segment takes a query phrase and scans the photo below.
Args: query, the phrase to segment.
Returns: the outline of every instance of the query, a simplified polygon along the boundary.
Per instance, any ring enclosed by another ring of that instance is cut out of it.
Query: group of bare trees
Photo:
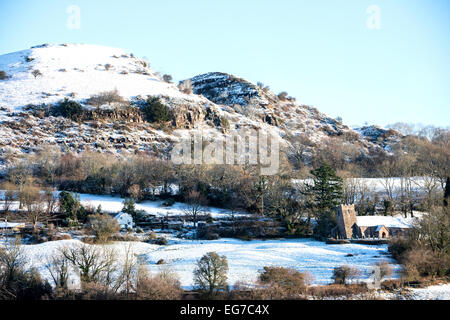
[[[81,243],[62,246],[47,257],[45,267],[50,275],[51,285],[42,279],[37,271],[26,267],[28,260],[18,239],[0,247],[0,300],[77,299],[134,299],[167,300],[180,299],[182,290],[178,279],[171,271],[165,269],[154,275],[150,274],[146,267],[140,264],[131,244],[127,244],[120,250],[108,246],[90,245]]]
[[[46,223],[56,218],[59,210],[58,205],[58,196],[54,193],[52,188],[42,188],[35,184],[34,179],[30,176],[26,176],[18,186],[12,183],[7,182],[2,185],[3,193],[2,202],[3,206],[2,211],[4,218],[8,221],[8,215],[12,213],[13,211],[19,214],[20,218],[32,224],[35,229],[38,225],[38,223]],[[17,203],[18,208],[12,206]]]

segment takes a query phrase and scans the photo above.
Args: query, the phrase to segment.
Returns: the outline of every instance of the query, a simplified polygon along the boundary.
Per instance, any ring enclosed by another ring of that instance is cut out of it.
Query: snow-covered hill
[[[139,59],[118,49],[95,45],[85,45],[70,44],[66,45],[46,45],[0,56],[0,69],[6,72],[9,78],[1,82],[0,89],[1,105],[12,111],[30,104],[54,103],[65,97],[72,97],[78,100],[86,99],[97,93],[117,89],[120,95],[128,99],[141,95],[162,95],[181,99],[194,100],[198,97],[191,95],[186,95],[180,92],[175,85],[165,82],[150,68],[145,60]],[[31,73],[35,70],[39,70],[42,75],[35,76]]]
[[[373,150],[386,148],[383,144],[359,133],[313,108],[297,102],[293,98],[281,99],[267,88],[229,74],[213,72],[191,78],[192,92],[181,90],[175,84],[164,81],[160,75],[149,67],[148,62],[118,49],[94,45],[62,44],[38,46],[25,50],[0,56],[0,68],[6,75],[0,82],[0,165],[4,166],[7,162],[23,153],[32,153],[47,145],[75,152],[82,152],[88,149],[109,153],[119,156],[137,151],[167,153],[175,141],[179,140],[180,131],[188,129],[200,131],[207,136],[226,136],[231,130],[245,128],[262,129],[279,135],[282,146],[288,150],[297,136],[306,136],[312,144],[320,144],[326,137],[344,137],[344,142],[355,147],[362,154],[369,155]],[[148,97],[157,97],[174,111],[174,118],[169,130],[162,131],[161,127],[148,122],[139,115],[139,102]],[[75,100],[88,110],[106,109],[90,119],[76,122],[48,112],[55,105],[65,99]],[[123,102],[93,107],[88,99],[95,95],[115,91],[123,98]]]

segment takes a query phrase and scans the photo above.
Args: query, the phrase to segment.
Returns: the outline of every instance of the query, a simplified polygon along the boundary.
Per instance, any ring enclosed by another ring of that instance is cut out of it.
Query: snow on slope
[[[97,45],[68,44],[66,45],[48,45],[37,47],[0,56],[0,70],[5,71],[10,78],[6,80],[0,81],[0,106],[16,110],[28,104],[54,103],[75,92],[75,100],[87,99],[94,94],[117,89],[124,98],[129,98],[141,95],[160,95],[189,100],[197,100],[202,98],[194,95],[187,95],[180,92],[175,85],[164,82],[149,68],[145,66],[145,61],[133,57],[121,50]],[[35,78],[32,74],[32,70],[39,70],[43,75]]]

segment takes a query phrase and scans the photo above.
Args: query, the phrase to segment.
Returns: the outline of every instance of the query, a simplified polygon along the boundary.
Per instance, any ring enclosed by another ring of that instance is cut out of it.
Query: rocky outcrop
[[[192,83],[194,93],[197,94],[202,95],[211,101],[217,104],[221,104],[230,106],[237,105],[247,106],[252,101],[260,105],[265,106],[276,100],[274,94],[267,94],[257,86],[245,80],[226,73],[217,72],[213,72],[196,76],[190,79]]]

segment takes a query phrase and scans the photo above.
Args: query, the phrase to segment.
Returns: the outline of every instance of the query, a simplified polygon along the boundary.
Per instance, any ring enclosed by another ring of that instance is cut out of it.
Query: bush
[[[167,106],[162,103],[158,98],[154,98],[150,97],[147,100],[143,108],[143,111],[146,117],[147,121],[154,123],[160,123],[167,122],[172,120],[174,116],[172,110]]]
[[[8,79],[8,76],[5,71],[1,70],[0,71],[0,80],[3,80]]]
[[[333,297],[341,297],[343,296],[348,297],[352,295],[358,295],[356,294],[366,293],[369,291],[366,284],[352,284],[350,285],[334,284],[323,286],[316,286],[308,288],[308,294],[312,295],[312,296],[320,298]]]
[[[117,220],[108,215],[104,215],[96,214],[97,215],[92,215],[88,217],[88,225],[90,229],[94,232],[97,238],[98,242],[103,243],[107,242],[114,234],[120,232],[120,227]]]
[[[163,76],[163,80],[168,83],[172,83],[171,82],[173,79],[171,75],[166,74],[164,75]]]
[[[190,79],[188,79],[179,83],[178,88],[180,91],[186,94],[192,94],[193,92],[193,88],[192,83]]]
[[[180,300],[181,298],[182,291],[180,282],[176,276],[176,275],[168,271],[163,271],[152,277],[142,266],[139,272],[138,279],[136,289],[136,298],[139,300]]]
[[[56,106],[56,112],[57,114],[74,121],[81,121],[84,115],[84,110],[82,106],[78,103],[75,101],[70,100],[66,98]]]
[[[166,207],[170,207],[174,205],[175,203],[175,199],[173,198],[169,198],[165,200],[162,204],[162,206]]]
[[[334,269],[332,278],[334,279],[336,285],[337,284],[344,284],[344,286],[347,282],[347,280],[350,280],[357,277],[360,273],[360,271],[356,268],[349,266],[345,265],[343,266],[337,267]]]
[[[159,237],[151,241],[154,244],[162,246],[167,245],[168,243],[167,239],[164,237]]]
[[[117,103],[124,103],[127,101],[122,97],[120,96],[118,91],[116,88],[115,90],[103,92],[96,95],[91,96],[86,102],[89,106],[90,105],[98,107],[106,104]]]
[[[278,94],[278,96],[279,100],[284,101],[287,99],[288,95],[288,93],[284,91]]]
[[[259,282],[262,284],[268,284],[272,290],[272,292],[276,292],[279,298],[285,298],[300,294],[306,292],[308,278],[305,274],[291,268],[277,267],[269,267],[265,266],[263,270],[259,277]]]
[[[41,70],[36,70],[38,69],[32,71],[32,75],[36,78],[39,76],[43,76],[43,74],[39,71]]]

